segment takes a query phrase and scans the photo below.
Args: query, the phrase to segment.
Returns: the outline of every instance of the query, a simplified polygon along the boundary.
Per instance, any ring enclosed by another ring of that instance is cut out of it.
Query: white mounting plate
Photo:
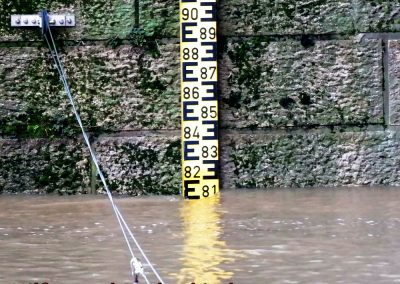
[[[41,27],[42,22],[41,17],[37,14],[33,14],[35,15],[11,15],[11,27]],[[75,25],[75,15],[71,14],[55,15],[49,14],[49,25],[52,27],[74,27]]]

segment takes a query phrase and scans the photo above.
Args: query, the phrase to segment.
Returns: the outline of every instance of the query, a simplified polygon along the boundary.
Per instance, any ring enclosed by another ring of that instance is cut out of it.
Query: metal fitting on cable
[[[42,10],[40,11],[41,23],[41,27],[40,25],[42,32],[43,37],[44,35],[48,34],[49,30],[49,18],[47,10]]]
[[[139,275],[144,273],[143,267],[142,264],[137,258],[133,257],[130,262],[131,266],[132,274],[134,276],[134,280],[133,284],[139,284]]]

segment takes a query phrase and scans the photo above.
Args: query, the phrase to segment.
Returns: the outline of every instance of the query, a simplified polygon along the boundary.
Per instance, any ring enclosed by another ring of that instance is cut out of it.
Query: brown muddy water
[[[285,283],[400,283],[400,189],[375,189],[355,188],[347,189],[249,191],[224,191],[220,198],[204,201],[185,201],[178,197],[151,197],[118,199],[117,203],[138,240],[167,284],[206,283],[210,284]],[[75,196],[71,197],[35,196],[0,196],[0,283],[124,283],[132,283],[129,264],[130,257],[118,225],[107,199],[103,196]]]

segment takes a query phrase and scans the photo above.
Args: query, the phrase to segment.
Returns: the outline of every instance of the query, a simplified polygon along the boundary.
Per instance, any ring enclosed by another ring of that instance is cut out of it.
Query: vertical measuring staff
[[[180,49],[181,53],[181,85],[182,133],[182,191],[185,198],[190,199],[198,199],[210,197],[219,192],[219,154],[218,131],[218,106],[217,83],[217,4],[216,0],[180,0],[180,7],[181,43]]]

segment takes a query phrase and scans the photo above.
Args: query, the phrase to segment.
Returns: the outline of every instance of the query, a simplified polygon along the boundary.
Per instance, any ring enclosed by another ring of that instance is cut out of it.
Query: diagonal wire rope
[[[106,188],[106,192],[111,203],[115,214],[116,214],[117,219],[122,231],[125,240],[132,257],[135,263],[138,263],[138,261],[134,254],[129,241],[125,230],[130,231],[125,221],[124,223],[124,227],[121,221],[122,215],[123,214],[117,213],[117,207],[114,202],[111,194],[105,181],[104,175],[102,173],[99,166],[94,152],[91,146],[90,147],[90,142],[86,132],[82,131],[84,139],[89,149],[92,159],[94,162],[102,182]],[[60,75],[60,79],[62,82],[69,98],[75,115],[77,119],[79,126],[83,128],[82,122],[79,115],[77,116],[78,113],[74,102],[71,95],[71,98],[69,89],[62,67],[60,66],[61,62],[57,60],[57,58],[51,49],[52,57],[55,62],[56,67]],[[148,284],[150,284],[145,274],[141,273],[144,278]],[[45,35],[46,42],[49,44],[47,37]],[[132,275],[134,273],[132,267]]]
[[[125,230],[127,230],[132,238],[133,235],[128,226],[114,202],[111,194],[105,181],[104,175],[103,175],[97,162],[95,154],[93,150],[90,145],[89,139],[84,131],[82,131],[85,141],[89,149],[91,156],[94,161],[96,168],[99,173],[101,179],[106,189],[107,194],[111,203],[124,236],[125,240],[130,251],[133,259],[136,264],[139,263],[137,259],[134,255],[129,241],[126,234]],[[52,53],[53,60],[55,61],[57,70],[60,74],[60,78],[63,83],[66,90],[72,106],[74,114],[77,115],[78,113],[74,102],[72,96],[70,96],[69,88],[66,81],[65,75],[62,68],[61,61],[57,60],[57,56]],[[79,124],[83,129],[83,126],[80,118],[78,114],[77,119]],[[143,254],[144,258],[148,260],[143,251],[139,246],[139,250]],[[148,284],[149,282],[145,274],[141,273]],[[136,245],[138,246],[138,242],[134,239]],[[154,274],[159,278],[158,272]],[[47,36],[45,41],[48,42]],[[120,222],[123,221],[123,224]],[[161,279],[158,280],[162,281]]]
[[[136,239],[133,234],[129,229],[128,232],[130,236],[134,242],[140,252],[144,258],[151,268],[154,274],[155,274],[159,281],[162,281],[158,284],[164,283],[161,278],[160,276],[152,265],[150,261],[144,252]],[[122,215],[119,210],[117,206],[116,209],[116,210],[119,216],[122,217]],[[127,226],[127,224],[123,218],[121,218],[122,221],[125,226]]]
[[[112,195],[109,189],[105,178],[101,170],[94,151],[91,146],[90,142],[85,130],[74,100],[71,94],[67,81],[65,72],[61,61],[59,57],[55,43],[49,25],[47,20],[46,22],[48,34],[50,35],[50,42],[45,32],[44,37],[49,48],[51,53],[52,58],[55,64],[57,70],[60,76],[60,80],[62,81],[66,94],[69,100],[72,107],[73,112],[80,127],[86,144],[89,150],[92,159],[95,165],[97,171],[103,184],[117,219],[120,226],[129,250],[132,256],[132,260],[136,265],[141,266],[140,262],[138,260],[134,255],[130,242],[129,242],[127,234],[130,236],[137,248],[144,258],[154,274],[161,283],[165,283],[161,278],[137,241],[126,222],[118,207],[114,202]],[[144,272],[141,269],[140,273],[148,284],[150,284]],[[132,274],[134,274],[133,267],[132,267]]]

